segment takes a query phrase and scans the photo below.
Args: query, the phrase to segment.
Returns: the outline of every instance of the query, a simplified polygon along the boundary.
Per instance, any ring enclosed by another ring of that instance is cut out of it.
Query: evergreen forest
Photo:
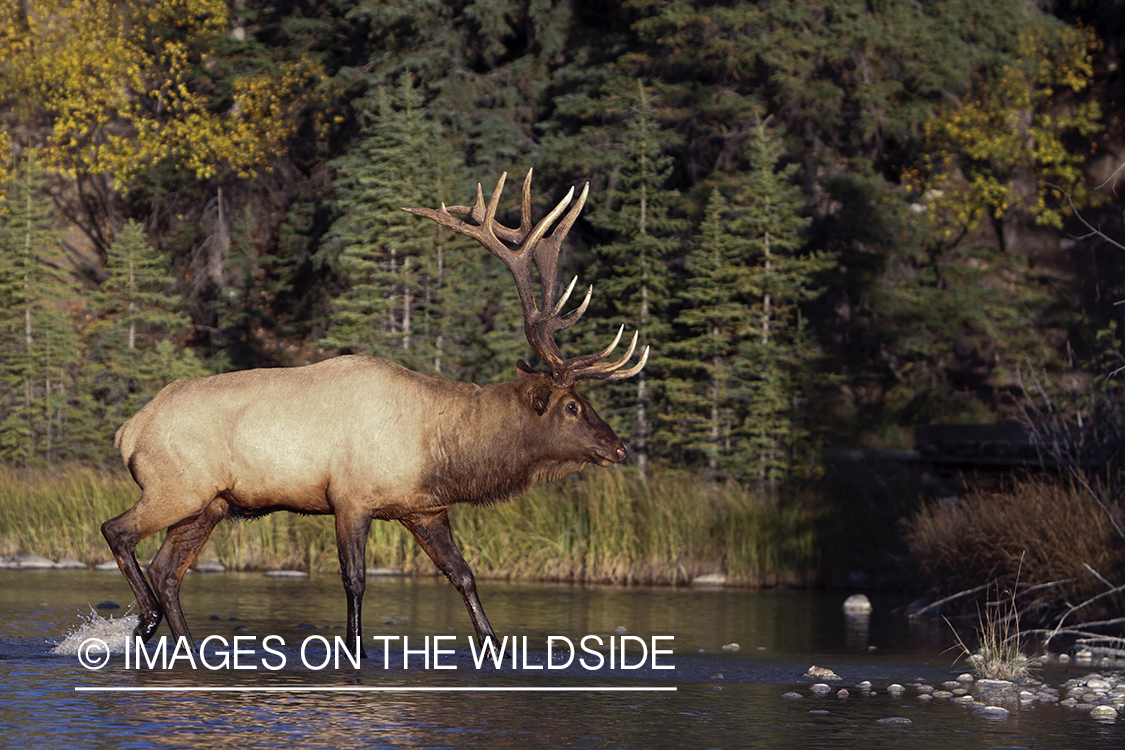
[[[344,353],[377,354],[423,372],[481,384],[514,378],[517,359],[535,360],[524,338],[516,289],[503,265],[473,241],[399,209],[472,204],[479,182],[487,196],[507,171],[502,221],[518,224],[519,183],[532,168],[535,217],[544,216],[570,188],[590,184],[590,197],[564,248],[559,282],[594,286],[590,309],[559,342],[568,357],[602,349],[622,324],[653,351],[642,376],[583,389],[628,445],[641,475],[682,472],[778,494],[817,480],[825,448],[910,449],[916,424],[1011,421],[1044,394],[1061,419],[1080,421],[1121,364],[1117,303],[1125,298],[1120,166],[1125,162],[1124,3],[1119,0],[417,0],[25,0],[0,6],[0,460],[11,466],[117,465],[112,436],[119,425],[171,380],[249,367],[301,365]]]

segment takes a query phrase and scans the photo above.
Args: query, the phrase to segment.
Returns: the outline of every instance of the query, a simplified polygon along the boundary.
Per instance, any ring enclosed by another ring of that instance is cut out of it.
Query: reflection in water
[[[861,613],[845,612],[845,638],[846,648],[850,651],[867,651],[870,644],[869,634],[871,613]]]
[[[893,697],[883,689],[888,682],[942,681],[964,670],[943,653],[953,641],[947,627],[910,623],[890,610],[901,603],[874,598],[875,612],[861,619],[846,617],[839,607],[843,597],[825,592],[634,589],[482,583],[483,597],[497,632],[542,644],[548,636],[614,635],[675,636],[674,671],[619,671],[475,669],[464,645],[471,630],[460,599],[449,584],[436,580],[373,580],[368,586],[365,626],[369,635],[456,637],[455,670],[401,669],[401,649],[389,670],[371,661],[359,669],[306,669],[295,647],[305,636],[342,634],[344,611],[339,581],[329,577],[283,582],[254,575],[192,576],[184,583],[183,603],[196,638],[277,635],[287,643],[284,670],[125,669],[122,656],[96,672],[82,668],[75,658],[48,654],[92,603],[109,598],[127,605],[131,598],[121,576],[83,571],[0,571],[0,735],[22,745],[51,747],[428,748],[622,747],[628,748],[730,747],[787,748],[792,746],[893,748],[912,742],[937,750],[982,746],[1069,748],[1122,746],[1125,723],[1102,725],[1081,712],[1049,706],[1014,712],[1006,722],[987,722],[948,701],[922,701],[915,690]],[[675,693],[451,693],[75,692],[75,686],[164,688],[349,686],[461,687],[676,686]],[[848,687],[866,678],[876,684],[875,694],[816,698],[804,673],[811,664],[831,667]],[[875,725],[875,720],[892,716],[911,718],[909,725]],[[739,653],[721,652],[722,643],[740,642]],[[788,690],[805,696],[797,701],[780,698]]]

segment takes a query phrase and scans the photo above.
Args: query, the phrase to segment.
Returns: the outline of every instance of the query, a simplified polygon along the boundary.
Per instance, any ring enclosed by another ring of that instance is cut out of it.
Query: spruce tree
[[[590,215],[590,222],[597,228],[611,233],[612,240],[597,247],[598,295],[602,313],[589,316],[598,324],[589,328],[600,337],[612,336],[620,325],[637,330],[640,342],[653,348],[647,367],[629,383],[608,386],[612,404],[607,412],[629,444],[635,462],[643,476],[652,446],[654,414],[662,399],[666,366],[660,359],[669,335],[674,299],[673,280],[668,267],[669,259],[680,250],[679,234],[686,226],[686,221],[674,215],[679,199],[679,192],[667,188],[673,166],[671,157],[666,155],[655,110],[643,84],[638,82],[635,102],[624,128],[615,175],[616,185],[605,192],[603,208]],[[624,420],[618,415],[627,408],[633,418]]]
[[[71,314],[76,304],[77,291],[61,253],[48,202],[43,199],[42,180],[33,153],[17,163],[6,191],[7,199],[0,210],[0,416],[0,456],[22,465],[56,462],[77,452],[68,434],[83,415],[77,413],[78,397],[74,384],[74,370],[79,362],[77,339]]]
[[[192,350],[177,346],[172,337],[187,328],[189,321],[178,298],[168,292],[174,280],[167,270],[167,260],[152,247],[140,225],[130,219],[107,250],[106,278],[89,297],[90,322],[84,336],[87,378],[101,410],[103,428],[99,443],[107,450],[111,448],[113,431],[165,385],[175,379],[208,374]]]
[[[704,221],[685,261],[686,278],[681,296],[685,303],[675,322],[683,336],[669,347],[670,375],[666,384],[671,405],[665,428],[669,446],[688,465],[704,460],[713,475],[722,476],[738,475],[740,468],[734,460],[733,438],[749,401],[746,383],[736,375],[741,345],[750,326],[748,244],[730,233],[730,208],[727,200],[717,188],[711,192]]]
[[[439,302],[446,286],[446,266],[452,235],[401,210],[402,206],[426,206],[457,190],[459,163],[443,140],[440,125],[425,112],[423,96],[408,75],[403,75],[393,93],[381,88],[361,102],[365,136],[354,151],[336,162],[340,175],[336,183],[341,216],[334,225],[329,243],[335,246],[340,270],[348,286],[334,301],[334,317],[320,345],[347,352],[385,355],[409,366],[441,372],[444,368],[445,327],[451,322]]]
[[[742,440],[738,458],[747,476],[774,490],[793,467],[794,450],[806,434],[799,412],[799,402],[808,384],[815,350],[807,334],[799,305],[818,296],[817,276],[835,264],[832,254],[805,250],[802,232],[809,222],[803,217],[806,201],[799,187],[791,182],[797,164],[783,165],[784,148],[779,134],[758,118],[752,128],[746,151],[748,166],[731,201],[735,209],[729,231],[744,242],[749,263],[745,280],[749,313],[741,329],[739,376],[749,384],[748,408],[736,431]]]

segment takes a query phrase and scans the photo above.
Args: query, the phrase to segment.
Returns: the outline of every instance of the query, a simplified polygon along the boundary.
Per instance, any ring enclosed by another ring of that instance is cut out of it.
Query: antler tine
[[[650,347],[646,346],[642,353],[640,361],[634,366],[626,370],[618,370],[603,378],[607,380],[617,380],[626,379],[634,376],[641,372],[647,362],[650,351]]]
[[[623,334],[624,325],[621,325],[613,342],[608,347],[597,353],[574,358],[569,361],[569,371],[575,379],[596,378],[602,378],[624,366],[633,355],[638,341],[638,331],[634,332],[628,351],[620,360],[610,363],[598,362],[613,352],[619,343]]]

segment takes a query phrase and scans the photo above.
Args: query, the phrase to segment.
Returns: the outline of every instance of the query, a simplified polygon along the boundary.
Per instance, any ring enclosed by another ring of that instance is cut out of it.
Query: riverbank
[[[818,581],[818,556],[814,538],[814,511],[806,504],[764,498],[737,484],[716,484],[681,475],[654,477],[645,482],[627,470],[590,470],[560,483],[536,486],[522,498],[490,508],[458,506],[451,512],[455,535],[465,557],[479,578],[629,584],[682,584],[707,574],[736,586],[813,585]],[[48,471],[0,470],[0,558],[24,552],[52,560],[71,559],[91,567],[112,559],[100,532],[100,524],[130,507],[139,499],[139,490],[125,472],[72,467]],[[259,519],[219,524],[199,558],[216,560],[231,571],[285,569],[324,574],[338,569],[334,529],[331,518],[280,512]],[[368,566],[399,570],[409,574],[431,574],[436,569],[407,531],[397,523],[373,523],[367,544]],[[138,558],[151,559],[164,536],[157,534],[138,545]]]

